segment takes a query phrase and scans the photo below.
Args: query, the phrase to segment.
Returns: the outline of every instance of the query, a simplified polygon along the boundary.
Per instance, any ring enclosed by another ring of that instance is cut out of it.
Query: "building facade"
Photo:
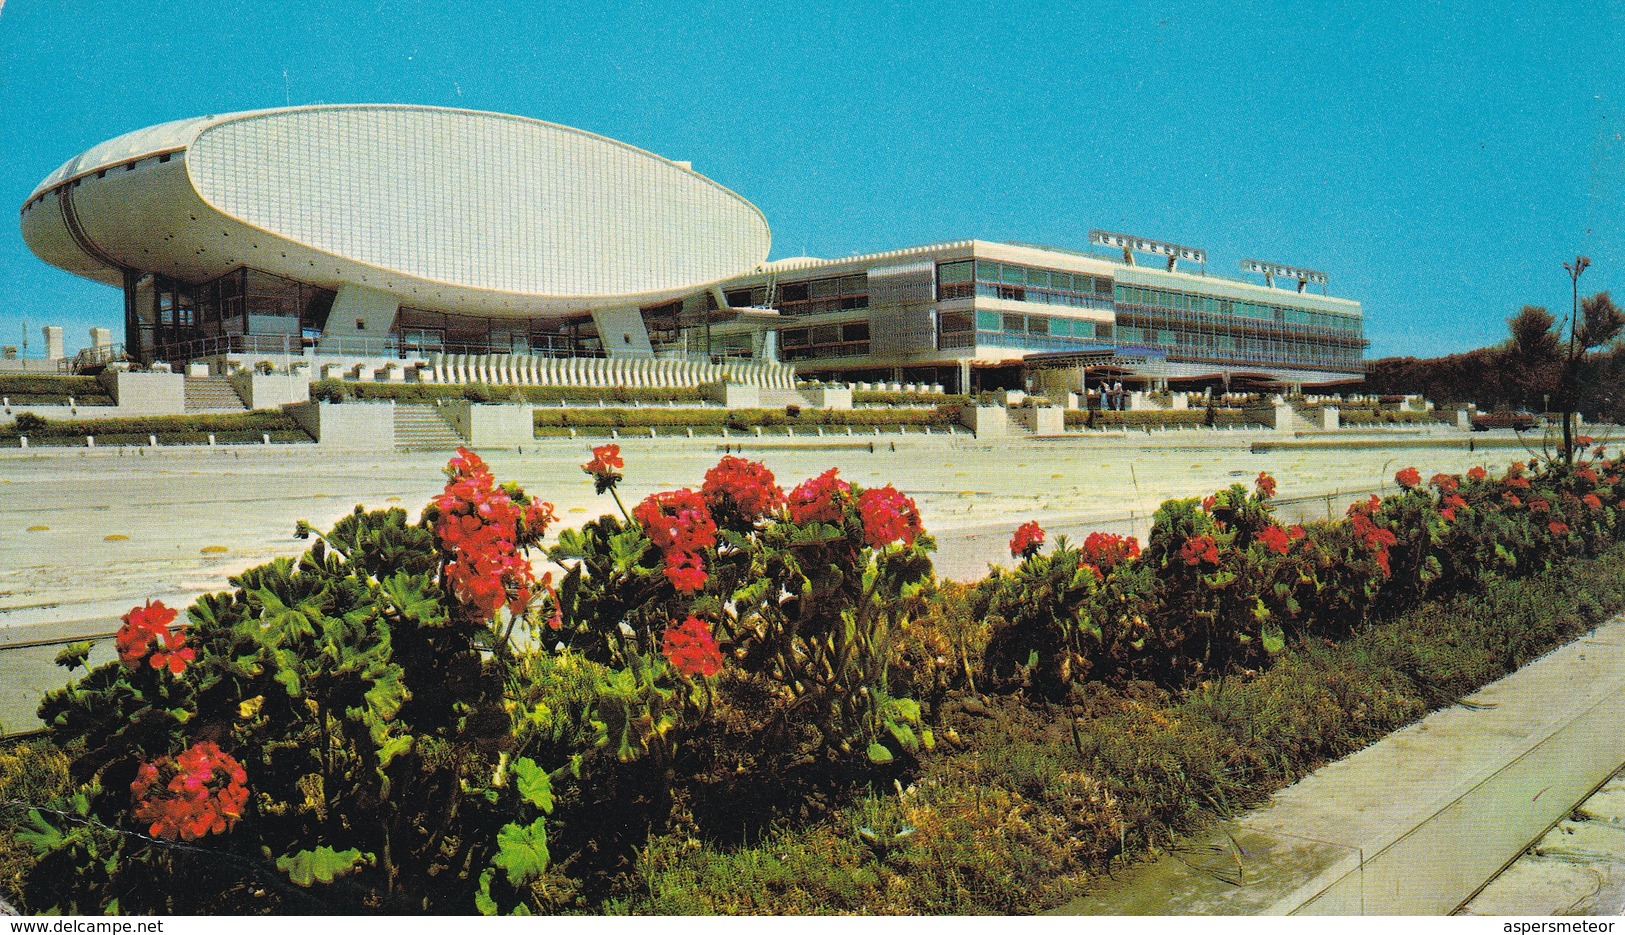
[[[1324,386],[1360,380],[1364,342],[1359,303],[1308,292],[1207,274],[1202,251],[1111,235],[1096,243],[1122,244],[1122,255],[971,240],[831,260],[796,258],[767,263],[770,230],[759,209],[691,167],[585,131],[508,115],[404,105],[338,105],[287,108],[182,120],[126,134],[71,159],[34,189],[20,211],[24,240],[52,265],[124,290],[126,351],[137,360],[178,362],[229,355],[321,355],[439,360],[449,355],[783,362],[807,376],[854,381],[938,384],[956,392],[1030,386],[1075,390],[1109,379],[1143,387],[1212,384]],[[1167,268],[1136,264],[1134,251],[1164,251]]]
[[[1362,315],[1358,302],[1207,274],[1140,265],[1116,255],[972,240],[831,260],[798,259],[773,262],[765,270],[725,283],[722,292],[730,305],[766,305],[781,313],[775,342],[752,336],[748,325],[713,328],[713,342],[727,353],[759,352],[771,346],[803,375],[851,381],[941,384],[960,392],[1042,383],[1081,390],[1083,378],[1125,380],[1142,387],[1225,384],[1323,386],[1359,381],[1363,375]]]
[[[340,105],[290,108],[182,120],[126,134],[71,159],[34,189],[20,211],[24,240],[47,263],[125,290],[125,348],[139,360],[182,360],[226,349],[333,348],[381,354],[443,351],[644,357],[656,351],[637,309],[690,295],[763,264],[771,241],[766,219],[751,203],[682,164],[585,131],[520,117],[450,109],[393,105]]]

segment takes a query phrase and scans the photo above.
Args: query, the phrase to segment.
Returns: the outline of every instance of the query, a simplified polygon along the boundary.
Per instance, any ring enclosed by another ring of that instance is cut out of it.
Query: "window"
[[[1000,331],[1001,317],[998,313],[990,312],[982,312],[980,311],[976,313],[976,324],[977,330],[990,331]]]
[[[870,326],[868,321],[860,321],[843,324],[841,328],[841,340],[846,342],[859,341],[868,341],[870,337]]]
[[[1025,329],[1024,316],[1017,314],[1007,314],[1002,315],[1002,330],[1006,332],[1023,332]]]
[[[1048,334],[1049,330],[1050,319],[1038,316],[1029,316],[1027,323],[1027,332],[1034,334]]]

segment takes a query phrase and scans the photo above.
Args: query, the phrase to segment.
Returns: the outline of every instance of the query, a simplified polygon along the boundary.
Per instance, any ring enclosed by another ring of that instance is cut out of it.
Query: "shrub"
[[[30,412],[22,412],[17,415],[13,424],[14,430],[19,434],[33,434],[41,432],[47,428],[48,422],[43,416]]]

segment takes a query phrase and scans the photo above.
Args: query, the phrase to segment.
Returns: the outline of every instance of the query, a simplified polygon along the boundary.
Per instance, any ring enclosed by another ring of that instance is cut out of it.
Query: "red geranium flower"
[[[1548,528],[1551,533],[1558,536],[1567,535],[1570,530],[1567,524],[1559,521],[1552,521],[1548,523]]]
[[[1017,527],[1009,543],[1009,547],[1012,557],[1020,559],[1030,558],[1038,553],[1045,540],[1045,532],[1036,521],[1029,521]]]
[[[1180,556],[1187,565],[1196,565],[1204,562],[1216,565],[1220,562],[1220,556],[1215,538],[1210,535],[1201,535],[1187,538],[1181,549]]]
[[[1435,474],[1429,481],[1434,486],[1438,487],[1443,493],[1450,493],[1457,489],[1459,483],[1456,476],[1440,472]]]
[[[133,670],[144,660],[154,669],[167,669],[174,675],[182,675],[187,664],[195,659],[195,651],[186,645],[185,631],[172,631],[167,627],[177,617],[177,611],[161,603],[149,601],[146,605],[132,609],[122,617],[123,624],[115,637],[121,663]]]
[[[624,462],[621,456],[619,446],[615,444],[609,444],[592,448],[593,458],[581,466],[583,471],[593,477],[595,492],[601,494],[614,488],[622,479],[621,471],[624,467]]]
[[[1531,512],[1547,512],[1551,506],[1546,500],[1538,498],[1531,498],[1526,502]]]
[[[1260,498],[1267,499],[1275,495],[1277,484],[1274,478],[1266,472],[1260,472],[1256,478],[1255,485]]]
[[[665,553],[665,565],[663,573],[678,592],[685,593],[695,593],[703,588],[708,578],[700,555],[690,551],[675,550]]]
[[[720,511],[730,504],[739,515],[749,522],[771,512],[785,503],[785,496],[781,488],[776,485],[774,475],[764,464],[733,456],[724,456],[716,466],[706,472],[701,492],[708,503]]]
[[[850,490],[850,484],[837,478],[837,468],[833,468],[798,485],[789,495],[788,502],[791,521],[799,525],[815,522],[840,523],[844,516],[843,498]]]
[[[1257,538],[1263,544],[1271,551],[1284,556],[1289,550],[1291,540],[1286,530],[1277,525],[1270,525],[1261,530]]]
[[[1579,479],[1588,483],[1595,484],[1599,479],[1597,474],[1589,468],[1582,466],[1575,469],[1575,476]]]
[[[1211,512],[1216,503],[1216,496],[1210,494],[1203,498],[1201,505],[1204,512]]]
[[[1487,476],[1487,472],[1485,468],[1481,466],[1472,466],[1467,472],[1468,478],[1474,481],[1483,481]]]
[[[1576,435],[1573,440],[1574,444],[1579,447],[1587,447],[1592,445],[1596,441],[1593,437],[1586,435]]]
[[[1107,533],[1093,532],[1085,538],[1082,548],[1084,559],[1082,563],[1096,567],[1102,573],[1109,573],[1111,569],[1121,562],[1136,558],[1141,554],[1141,548],[1136,537]]]
[[[475,454],[461,447],[447,465],[448,482],[442,493],[434,499],[436,539],[446,558],[444,581],[458,601],[476,608],[485,620],[491,618],[505,603],[513,614],[520,614],[528,604],[535,581],[530,563],[521,552],[521,543],[537,540],[555,518],[552,505],[533,501],[522,509],[507,491],[497,485],[486,464]]]
[[[609,444],[592,448],[593,458],[581,467],[585,472],[597,476],[604,476],[617,473],[624,468],[624,462],[617,444]]]
[[[242,815],[247,801],[246,774],[240,763],[210,740],[195,744],[174,760],[167,757],[141,765],[131,788],[135,819],[149,823],[149,833],[155,837],[171,840],[195,840],[209,834],[226,832]]]
[[[646,498],[633,509],[632,516],[642,524],[648,538],[664,551],[694,551],[715,546],[717,528],[703,499],[692,490],[683,489],[676,491],[655,493]]]
[[[880,549],[899,540],[906,546],[911,545],[919,534],[923,531],[919,514],[914,502],[890,485],[885,487],[865,489],[858,498],[858,508],[863,521],[865,541],[871,548]]]
[[[1588,493],[1581,498],[1582,503],[1590,510],[1597,510],[1602,508],[1602,502],[1599,496],[1593,493]]]
[[[1421,478],[1419,471],[1414,467],[1408,467],[1396,473],[1395,480],[1398,485],[1407,490],[1420,486]]]
[[[688,677],[710,677],[716,675],[722,667],[723,658],[712,635],[709,623],[690,616],[680,625],[668,625],[663,635],[662,652],[674,668]]]

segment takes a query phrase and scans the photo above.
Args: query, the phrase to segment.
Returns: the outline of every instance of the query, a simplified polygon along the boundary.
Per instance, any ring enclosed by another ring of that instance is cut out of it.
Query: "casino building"
[[[124,291],[124,354],[143,363],[213,360],[223,367],[262,357],[400,362],[408,379],[491,379],[498,373],[542,382],[645,372],[656,361],[702,362],[696,380],[723,362],[782,383],[801,375],[853,381],[939,384],[952,391],[1113,377],[1138,385],[1222,383],[1321,386],[1360,380],[1363,347],[1360,304],[1305,290],[1326,281],[1318,272],[1244,260],[1264,284],[1208,274],[1203,251],[1097,231],[1088,252],[971,240],[830,260],[807,258],[767,261],[771,233],[760,210],[691,167],[585,131],[515,116],[406,105],[324,105],[217,115],[167,123],[117,137],[68,161],[30,193],[21,210],[22,236],[36,255],[55,266]],[[502,360],[501,367],[446,366],[454,360]],[[622,362],[563,367],[558,360]]]

